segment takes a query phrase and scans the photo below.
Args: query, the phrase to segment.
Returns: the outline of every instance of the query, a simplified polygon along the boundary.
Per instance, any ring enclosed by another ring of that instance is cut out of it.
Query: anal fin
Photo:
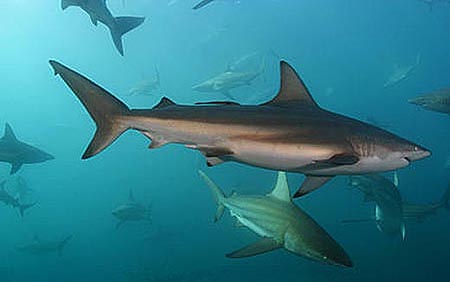
[[[281,243],[271,238],[265,237],[258,241],[226,255],[226,257],[231,258],[243,258],[257,255],[275,250],[280,248],[284,245]]]
[[[294,195],[294,199],[305,195],[319,188],[333,178],[333,176],[317,176],[307,175],[306,178],[299,189]]]

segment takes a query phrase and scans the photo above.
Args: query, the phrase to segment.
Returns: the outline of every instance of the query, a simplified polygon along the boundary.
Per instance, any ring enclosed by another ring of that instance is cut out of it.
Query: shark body
[[[0,162],[6,162],[11,164],[10,174],[14,174],[25,164],[30,164],[41,163],[55,158],[51,155],[38,148],[18,140],[12,129],[12,127],[7,123],[5,127],[5,131],[4,135],[0,140]]]
[[[337,175],[363,174],[397,169],[409,165],[412,161],[421,159],[431,155],[429,151],[420,146],[372,125],[322,109],[315,102],[301,79],[290,65],[281,61],[281,85],[279,93],[270,101],[259,105],[242,105],[232,102],[211,102],[200,105],[177,105],[165,97],[152,109],[130,109],[122,102],[102,88],[78,73],[54,61],[50,61],[55,73],[59,74],[86,108],[97,125],[97,132],[82,157],[84,159],[92,157],[104,149],[123,133],[129,129],[136,129],[152,140],[150,149],[158,148],[169,143],[183,144],[189,148],[198,150],[206,157],[209,167],[227,161],[235,161],[269,169],[302,173],[308,176],[295,196],[299,197],[318,188]]]
[[[141,204],[136,201],[131,190],[130,189],[128,201],[114,209],[112,213],[119,221],[116,226],[116,230],[117,229],[126,222],[135,221],[147,221],[151,222],[152,218],[151,217],[151,209],[149,206],[145,206]]]
[[[405,239],[406,233],[404,219],[404,215],[402,199],[396,185],[386,178],[380,175],[366,175],[362,176],[350,176],[350,186],[355,187],[364,193],[365,197],[365,201],[371,202],[375,202],[374,220],[379,230],[389,235],[395,236],[396,235],[401,235],[402,239]]]
[[[209,187],[218,206],[216,217],[216,222],[222,215],[225,208],[229,210],[231,215],[236,218],[241,225],[245,226],[262,237],[260,241],[226,255],[230,258],[240,258],[252,256],[278,249],[283,248],[295,254],[314,260],[331,264],[349,267],[353,265],[349,257],[342,247],[320,226],[307,214],[292,202],[285,172],[279,172],[277,182],[272,192],[266,196],[256,195],[248,196],[233,194],[227,198],[220,188],[204,173],[200,171],[200,175]]]
[[[443,113],[450,115],[450,89],[443,89],[436,92],[424,95],[409,99],[408,102],[415,105],[419,106],[427,110]]]
[[[97,26],[99,21],[106,26],[107,26],[110,31],[114,44],[120,55],[124,55],[122,40],[122,36],[126,33],[134,29],[143,23],[145,19],[144,17],[114,17],[108,8],[106,4],[106,0],[61,0],[61,6],[63,10],[71,6],[77,6],[87,13],[91,20],[92,24]]]

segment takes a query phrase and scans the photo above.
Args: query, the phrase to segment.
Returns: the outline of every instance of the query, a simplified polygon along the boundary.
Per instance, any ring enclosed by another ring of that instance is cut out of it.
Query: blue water
[[[137,132],[127,132],[103,153],[84,162],[80,158],[95,129],[92,120],[61,79],[54,77],[47,60],[56,59],[88,76],[133,107],[150,108],[166,95],[178,103],[225,99],[221,93],[199,93],[191,90],[191,86],[227,69],[227,65],[248,54],[267,58],[264,74],[250,85],[232,91],[237,101],[250,104],[266,101],[276,93],[279,81],[277,59],[282,58],[290,62],[304,79],[317,102],[326,109],[363,120],[374,119],[386,125],[388,129],[433,151],[433,156],[399,171],[402,199],[422,203],[436,201],[447,187],[450,168],[444,164],[450,155],[449,116],[422,110],[408,103],[408,98],[449,86],[450,68],[450,5],[438,2],[431,11],[422,1],[360,0],[322,0],[310,1],[266,0],[219,1],[197,11],[191,9],[197,0],[165,1],[127,0],[125,7],[120,0],[107,1],[114,15],[146,16],[144,24],[123,37],[125,56],[121,57],[114,48],[108,30],[102,25],[95,27],[84,12],[74,6],[62,12],[59,1],[1,0],[0,5],[0,76],[0,123],[9,122],[20,139],[52,153],[57,159],[41,164],[24,166],[18,174],[26,180],[39,204],[29,210],[22,220],[12,207],[0,206],[0,281],[140,281],[139,276],[150,276],[155,281],[442,281],[449,278],[450,240],[449,212],[442,210],[421,224],[408,223],[406,241],[389,237],[377,230],[374,224],[342,225],[341,219],[370,217],[374,206],[363,202],[361,194],[347,187],[347,177],[338,177],[323,188],[296,202],[321,224],[347,251],[355,264],[354,268],[346,269],[322,264],[280,251],[240,260],[229,260],[223,255],[256,240],[257,236],[244,228],[236,228],[228,215],[216,225],[212,221],[216,208],[209,192],[198,176],[197,169],[205,169],[229,194],[233,189],[243,194],[263,194],[271,190],[276,172],[233,163],[207,168],[201,154],[178,145],[170,145],[157,150],[147,150],[149,140]],[[130,188],[138,201],[152,206],[153,223],[128,223],[116,230],[111,210],[127,200]],[[59,240],[69,235],[74,235],[60,258],[56,253],[35,256],[16,251],[16,246],[31,242],[36,234],[47,240]],[[395,65],[413,64],[419,53],[422,61],[409,77],[394,87],[383,89],[383,84]],[[129,90],[143,79],[154,76],[156,67],[161,75],[161,87],[148,96],[126,96]],[[304,180],[302,175],[288,174],[292,191]],[[0,163],[0,176],[8,178],[10,164]],[[245,67],[257,68],[260,60],[251,57]]]

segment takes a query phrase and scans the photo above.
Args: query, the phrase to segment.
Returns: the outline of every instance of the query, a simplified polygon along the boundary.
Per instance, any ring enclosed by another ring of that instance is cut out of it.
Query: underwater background
[[[236,227],[228,214],[219,223],[213,223],[216,206],[206,186],[196,172],[202,168],[229,194],[234,189],[240,194],[263,194],[271,191],[277,172],[231,162],[207,169],[203,155],[180,145],[169,145],[157,150],[147,150],[149,140],[136,132],[127,132],[103,153],[90,160],[81,160],[81,156],[95,129],[94,123],[60,79],[54,77],[47,60],[57,59],[88,76],[132,107],[152,108],[164,95],[180,104],[224,100],[222,93],[201,93],[191,90],[192,86],[226,69],[234,61],[238,67],[256,69],[264,61],[264,73],[250,85],[233,90],[234,99],[246,105],[270,100],[279,88],[278,59],[285,59],[297,69],[317,102],[326,109],[362,120],[378,123],[382,127],[431,149],[433,156],[398,171],[400,181],[399,190],[404,200],[420,203],[436,201],[448,186],[450,147],[449,116],[423,110],[406,102],[409,98],[450,86],[450,5],[439,1],[431,11],[425,2],[412,0],[320,0],[312,1],[266,0],[219,1],[199,10],[191,10],[196,1],[134,0],[108,0],[108,5],[114,15],[146,16],[144,24],[124,37],[125,57],[118,56],[106,27],[92,25],[87,15],[78,8],[61,9],[60,1],[0,0],[0,78],[0,122],[10,124],[19,138],[51,153],[56,159],[42,164],[25,166],[18,172],[32,191],[30,196],[39,203],[21,218],[15,209],[0,205],[0,281],[378,281],[444,281],[449,278],[450,240],[450,212],[443,209],[422,223],[406,223],[406,240],[386,236],[370,223],[350,225],[340,223],[342,219],[371,217],[374,206],[363,202],[361,193],[348,187],[348,177],[340,176],[312,195],[295,201],[327,230],[347,251],[356,265],[347,269],[322,264],[280,251],[240,260],[227,259],[225,254],[255,240],[258,236],[245,229]],[[130,189],[138,201],[152,207],[152,222],[126,223],[118,229],[110,211],[127,200]],[[60,240],[69,235],[73,236],[61,256],[55,253],[35,256],[16,251],[16,246],[32,241],[37,236],[51,240]],[[406,79],[394,87],[384,88],[383,84],[394,66],[413,64],[419,55],[421,62]],[[155,76],[159,72],[160,86],[150,95],[128,95],[130,89],[141,81]],[[290,190],[297,189],[303,178],[301,174],[289,173]],[[10,164],[0,163],[0,176],[9,178]]]

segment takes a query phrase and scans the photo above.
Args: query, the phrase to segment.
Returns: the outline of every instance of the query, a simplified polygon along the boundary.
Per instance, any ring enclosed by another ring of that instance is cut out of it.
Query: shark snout
[[[404,158],[409,162],[415,161],[418,160],[431,156],[431,151],[420,146],[417,145],[413,147],[413,150],[412,150],[406,154]]]

